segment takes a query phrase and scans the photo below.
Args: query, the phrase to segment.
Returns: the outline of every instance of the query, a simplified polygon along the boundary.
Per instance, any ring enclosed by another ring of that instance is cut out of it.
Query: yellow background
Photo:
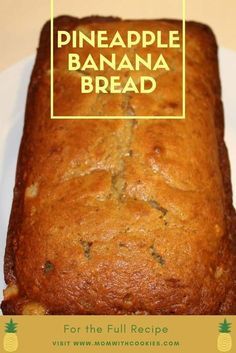
[[[131,316],[27,316],[14,316],[13,320],[18,323],[18,334],[19,348],[16,353],[110,353],[198,353],[219,353],[217,347],[218,329],[219,323],[224,320],[224,316],[155,316],[138,316],[135,315]],[[110,340],[127,341],[165,341],[174,341],[178,340],[181,344],[177,347],[158,346],[147,347],[143,346],[103,347],[93,346],[87,347],[78,347],[69,346],[53,347],[52,341],[106,341]],[[131,324],[135,324],[139,326],[147,326],[168,327],[168,333],[155,336],[149,333],[135,334],[128,332],[126,334],[114,333],[108,334],[106,331],[107,324],[112,324],[118,328],[121,323]],[[236,342],[236,316],[227,316],[227,321],[233,324],[231,333],[232,343],[232,348],[229,353],[235,352]],[[6,352],[2,349],[2,345],[4,334],[4,324],[9,321],[10,317],[5,316],[0,318],[0,352]],[[86,334],[84,328],[88,324],[99,326],[103,328],[103,332],[99,334]],[[64,324],[69,324],[70,326],[81,327],[82,331],[78,334],[64,333]]]
[[[6,68],[27,56],[35,52],[38,42],[39,33],[43,25],[50,17],[50,0],[1,0],[0,9],[0,46],[1,50],[0,63],[0,71]],[[108,0],[55,0],[55,15],[64,14],[68,14],[80,17],[87,16],[92,14],[109,15],[115,15],[130,18],[154,18],[167,17],[172,18],[181,17],[181,0],[120,0],[116,1]],[[219,44],[222,46],[236,50],[236,24],[235,20],[236,8],[236,0],[187,0],[187,19],[190,19],[207,23],[211,26],[216,34]]]

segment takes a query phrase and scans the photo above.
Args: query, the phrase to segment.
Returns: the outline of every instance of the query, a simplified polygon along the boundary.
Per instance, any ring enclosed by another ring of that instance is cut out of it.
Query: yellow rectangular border
[[[88,120],[95,119],[134,119],[134,116],[54,116],[54,0],[50,0],[50,26],[51,30],[50,37],[51,41],[50,46],[50,115],[51,119],[90,119]],[[164,119],[171,120],[169,119],[177,120],[181,120],[186,118],[186,0],[182,0],[182,68],[183,66],[182,75],[182,116],[135,116],[135,119],[158,119],[162,120]]]

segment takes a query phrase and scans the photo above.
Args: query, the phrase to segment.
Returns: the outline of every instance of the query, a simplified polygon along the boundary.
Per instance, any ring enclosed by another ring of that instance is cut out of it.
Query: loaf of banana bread
[[[3,314],[229,314],[236,313],[235,282],[235,241],[236,224],[232,198],[228,155],[224,142],[224,128],[216,42],[213,34],[207,26],[192,22],[186,22],[186,120],[170,120],[136,119],[141,115],[179,115],[182,108],[179,98],[182,83],[181,76],[182,50],[165,52],[172,70],[166,74],[158,74],[159,89],[154,94],[80,94],[79,89],[81,76],[91,72],[69,72],[66,68],[66,60],[70,47],[54,48],[54,103],[55,115],[69,115],[132,116],[132,119],[50,120],[50,23],[46,24],[42,31],[37,57],[29,88],[24,129],[18,161],[13,203],[8,233],[5,260],[5,279],[7,284],[2,305]],[[77,29],[86,32],[102,29],[124,33],[130,28],[138,31],[159,29],[163,31],[171,29],[181,29],[181,21],[163,20],[123,21],[117,18],[92,17],[81,19],[65,16],[54,19],[55,32],[59,29],[70,31]],[[118,48],[113,51],[120,57],[128,49]],[[120,75],[123,80],[129,71],[125,70]]]

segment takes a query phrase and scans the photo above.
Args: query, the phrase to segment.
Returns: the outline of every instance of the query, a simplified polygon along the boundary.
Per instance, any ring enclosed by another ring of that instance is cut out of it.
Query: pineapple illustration
[[[231,350],[232,346],[232,341],[230,333],[231,331],[231,323],[227,322],[227,321],[225,318],[223,322],[219,324],[219,333],[217,341],[217,347],[220,352],[227,352]]]
[[[10,352],[14,352],[17,350],[18,346],[18,339],[16,334],[17,330],[17,323],[14,323],[12,319],[10,319],[10,320],[5,326],[5,332],[4,341],[3,343],[5,351]]]

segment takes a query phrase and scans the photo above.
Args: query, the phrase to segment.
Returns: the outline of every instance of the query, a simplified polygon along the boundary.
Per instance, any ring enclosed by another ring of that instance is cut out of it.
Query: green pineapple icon
[[[232,346],[232,340],[230,332],[231,332],[231,323],[227,322],[227,321],[225,318],[223,322],[219,324],[219,333],[217,341],[217,347],[220,352],[227,352],[231,350]]]
[[[5,332],[3,344],[4,348],[5,351],[10,352],[14,352],[17,350],[18,346],[17,330],[17,323],[13,322],[13,321],[11,318],[10,320],[5,326]]]

